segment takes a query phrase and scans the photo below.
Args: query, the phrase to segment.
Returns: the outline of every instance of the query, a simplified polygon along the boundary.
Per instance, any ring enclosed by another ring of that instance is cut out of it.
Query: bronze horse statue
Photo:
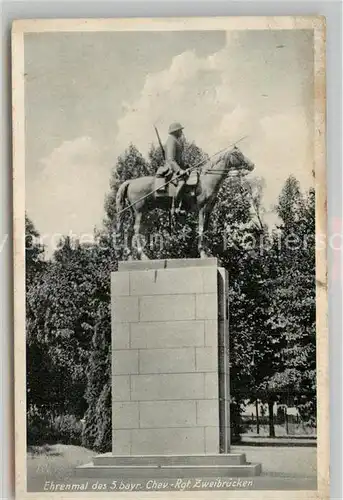
[[[220,154],[206,162],[201,169],[198,183],[195,188],[194,197],[189,197],[187,209],[198,212],[198,248],[201,258],[209,257],[204,245],[204,233],[207,229],[210,215],[216,200],[216,196],[224,180],[228,174],[234,174],[243,175],[254,170],[254,164],[242,153],[238,147],[234,146],[233,148]],[[126,209],[130,209],[134,218],[133,231],[131,229],[128,240],[128,246],[129,258],[132,254],[132,242],[134,235],[137,239],[137,246],[138,258],[145,260],[148,259],[143,250],[140,240],[143,215],[156,208],[162,208],[171,209],[172,201],[163,204],[155,194],[155,176],[146,176],[125,181],[120,185],[116,199],[116,207],[118,218],[117,231],[121,232],[121,215]],[[130,206],[125,207],[127,201]]]

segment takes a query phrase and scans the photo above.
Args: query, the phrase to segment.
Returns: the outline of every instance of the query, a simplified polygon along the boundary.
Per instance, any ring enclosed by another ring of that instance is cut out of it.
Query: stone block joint
[[[221,442],[224,431],[220,430],[226,416],[219,400],[227,388],[221,388],[220,347],[222,343],[219,320],[226,298],[218,295],[224,291],[220,286],[220,273],[216,259],[210,259],[208,263],[192,260],[188,267],[187,259],[173,261],[129,263],[119,267],[120,278],[114,278],[111,282],[121,284],[112,288],[112,316],[114,323],[121,328],[113,326],[113,376],[117,378],[113,386],[113,408],[117,411],[113,421],[113,433],[119,437],[113,453],[123,454],[130,447],[131,454],[198,454],[219,453],[223,447]],[[117,386],[121,381],[127,385],[121,387]],[[119,379],[122,375],[129,379]],[[125,444],[125,436],[130,442]]]

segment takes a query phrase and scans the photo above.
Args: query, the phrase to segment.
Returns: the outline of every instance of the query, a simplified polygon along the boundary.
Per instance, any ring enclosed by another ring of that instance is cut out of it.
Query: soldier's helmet
[[[173,122],[169,127],[168,133],[170,134],[184,129],[184,128],[180,123],[176,122]]]

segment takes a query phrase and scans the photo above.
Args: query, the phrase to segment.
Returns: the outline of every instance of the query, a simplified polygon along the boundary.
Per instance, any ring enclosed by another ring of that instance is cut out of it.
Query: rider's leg
[[[180,182],[179,180],[179,185],[176,193],[174,202],[175,204],[175,211],[176,213],[180,213],[181,211],[181,209],[183,194],[186,183],[185,181],[181,180]]]

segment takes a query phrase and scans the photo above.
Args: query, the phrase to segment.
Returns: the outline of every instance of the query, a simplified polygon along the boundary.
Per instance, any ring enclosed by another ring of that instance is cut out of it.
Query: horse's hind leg
[[[168,221],[169,225],[168,229],[169,231],[169,235],[171,236],[173,231],[174,219],[175,215],[174,206],[172,206],[172,207],[168,212]]]
[[[128,260],[132,260],[132,253],[133,239],[133,235],[134,233],[132,227],[129,227],[127,231],[127,237],[125,242],[124,240],[124,245],[128,259]]]
[[[128,223],[124,223],[121,216],[117,217],[116,237],[120,237],[122,251],[123,253],[123,257],[126,256],[129,261],[132,257],[132,243],[134,231],[133,228],[133,221],[132,219],[134,216],[133,210],[131,210],[131,219]]]
[[[136,212],[135,214],[134,231],[134,237],[137,250],[138,259],[143,260],[149,260],[143,249],[144,249],[146,242],[144,241],[144,237],[141,233],[142,223],[142,218],[143,214],[140,212]]]

